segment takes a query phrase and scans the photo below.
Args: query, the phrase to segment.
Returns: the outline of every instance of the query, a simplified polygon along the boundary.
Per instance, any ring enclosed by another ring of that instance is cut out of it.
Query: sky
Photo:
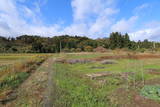
[[[0,0],[0,35],[7,37],[14,37],[19,36],[24,34],[33,35],[39,35],[47,37],[51,37],[59,35],[65,35],[63,34],[73,35],[86,36],[94,39],[99,38],[108,37],[111,32],[121,32],[122,34],[127,33],[129,34],[131,39],[136,41],[141,40],[148,39],[154,41],[160,41],[160,0]]]

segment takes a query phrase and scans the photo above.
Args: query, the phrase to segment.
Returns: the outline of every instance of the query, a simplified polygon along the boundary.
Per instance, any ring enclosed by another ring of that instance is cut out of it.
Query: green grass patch
[[[28,73],[24,72],[19,72],[15,74],[12,74],[10,75],[5,78],[4,79],[1,83],[0,81],[0,89],[9,88],[15,88],[25,80],[29,75]]]
[[[61,64],[59,63],[54,65],[55,71],[56,69],[56,74],[54,77],[56,84],[57,91],[57,95],[56,99],[55,106],[72,107],[108,107],[117,106],[118,103],[116,103],[112,102],[112,96],[115,91],[120,88],[124,88],[128,90],[132,90],[139,91],[144,84],[145,86],[145,81],[149,81],[150,79],[159,78],[160,76],[160,75],[153,75],[149,73],[148,72],[149,69],[159,69],[160,60],[158,59],[145,59],[141,60],[127,59],[115,59],[116,64],[101,64],[101,62],[94,62],[82,64],[78,63],[74,64]],[[81,59],[95,58],[101,56],[101,54],[76,54],[78,55],[72,54],[63,54],[63,58],[72,59]],[[113,73],[113,76],[109,76],[99,77],[93,80],[90,78],[85,76],[87,75],[85,74],[100,73],[102,72],[106,72]],[[141,90],[146,90],[145,88]],[[128,101],[132,100],[130,98]],[[124,96],[122,96],[122,100]],[[128,94],[129,95],[132,93]]]
[[[54,67],[56,70],[57,71],[55,77],[57,89],[57,99],[55,103],[55,106],[72,107],[110,107],[114,106],[113,104],[111,105],[107,96],[115,89],[117,88],[117,85],[113,83],[118,81],[116,80],[109,80],[113,82],[111,84],[97,87],[96,86],[97,81],[88,79],[83,77],[83,76],[80,72],[76,72],[74,67],[71,66],[67,64],[55,64]]]
[[[67,57],[65,58],[71,59],[75,59],[88,58],[96,58],[97,57],[106,56],[110,54],[98,53],[88,53],[86,54],[63,54]]]
[[[160,102],[160,85],[147,85],[143,87],[140,92],[141,95],[147,98],[155,100],[159,100]]]

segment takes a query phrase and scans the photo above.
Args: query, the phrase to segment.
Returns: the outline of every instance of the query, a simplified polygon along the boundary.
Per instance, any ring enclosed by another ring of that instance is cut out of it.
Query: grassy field
[[[31,73],[45,60],[46,60],[49,55],[50,54],[0,54],[0,99],[1,101],[6,100],[8,96],[7,96],[8,94],[13,92],[15,88],[16,88],[25,80],[26,80]]]
[[[113,51],[114,52],[100,53],[72,53],[64,54],[66,53],[56,54],[0,54],[0,101],[4,100],[5,101],[8,97],[11,98],[10,93],[14,93],[15,90],[21,85],[22,87],[18,89],[21,94],[18,97],[13,103],[16,105],[17,101],[21,105],[34,105],[34,100],[38,105],[43,103],[43,99],[45,103],[52,104],[56,107],[136,107],[134,106],[143,107],[156,107],[160,106],[160,54],[143,53],[121,52],[118,53]],[[42,94],[44,93],[52,99],[46,99],[45,100],[46,96]],[[41,69],[35,70],[45,61],[46,62],[39,68]],[[45,60],[51,55],[50,60]],[[27,90],[31,86],[33,90]],[[11,101],[11,107],[17,107],[17,106],[13,106]],[[28,77],[31,76],[30,80]],[[26,94],[23,96],[24,92]],[[27,82],[25,81],[27,78]],[[31,94],[36,93],[33,95]]]
[[[100,58],[100,60],[95,60],[100,57],[105,56],[116,55],[114,54],[98,54],[93,54],[76,54],[60,55],[65,59],[74,61],[74,59],[92,59],[92,61],[83,63],[84,62],[78,62],[70,64],[66,62],[58,62],[54,64],[54,69],[55,67],[56,73],[54,79],[56,83],[57,89],[57,99],[54,106],[61,107],[117,107],[121,107],[128,106],[133,107],[139,103],[143,107],[149,103],[153,105],[156,104],[158,105],[160,101],[160,96],[156,93],[159,92],[160,88],[159,86],[156,86],[156,89],[148,88],[148,85],[159,85],[160,75],[160,58],[147,58],[144,53],[145,58],[139,59],[126,58],[114,59],[112,56],[111,59]],[[154,98],[151,92],[157,90],[159,91],[155,92],[157,98]],[[111,64],[102,64],[105,60],[113,63]],[[159,99],[154,102],[156,100],[151,100],[152,99]],[[149,92],[143,92],[147,90]],[[138,97],[138,100],[135,99]],[[147,87],[147,89],[144,88]]]

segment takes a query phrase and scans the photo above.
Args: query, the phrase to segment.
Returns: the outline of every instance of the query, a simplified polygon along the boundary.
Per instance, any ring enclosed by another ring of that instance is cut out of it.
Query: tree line
[[[93,39],[83,36],[74,36],[66,35],[50,37],[44,37],[33,35],[23,35],[15,38],[11,37],[8,37],[8,38],[0,36],[0,53],[49,53],[68,52],[77,52],[88,51],[92,51],[98,47],[102,47],[106,49],[119,49],[136,50],[140,51],[151,50],[158,50],[160,47],[160,43],[156,42],[149,41],[147,40],[135,42],[136,41],[131,41],[128,34],[122,34],[118,32],[112,32],[108,38],[103,38]]]

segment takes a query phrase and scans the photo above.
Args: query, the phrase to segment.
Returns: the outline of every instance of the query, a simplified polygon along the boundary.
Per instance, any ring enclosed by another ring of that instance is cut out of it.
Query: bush
[[[75,48],[71,48],[70,51],[71,52],[75,52]]]
[[[64,52],[69,52],[71,51],[67,48],[65,48],[61,51]]]
[[[92,52],[93,51],[93,47],[89,46],[85,46],[84,49],[84,51],[88,52]]]
[[[82,51],[81,48],[78,48],[74,50],[77,52],[81,52]]]
[[[107,51],[104,47],[100,46],[96,48],[95,47],[94,52],[106,52]]]
[[[136,50],[140,52],[143,53],[147,50],[144,48],[140,48]]]

